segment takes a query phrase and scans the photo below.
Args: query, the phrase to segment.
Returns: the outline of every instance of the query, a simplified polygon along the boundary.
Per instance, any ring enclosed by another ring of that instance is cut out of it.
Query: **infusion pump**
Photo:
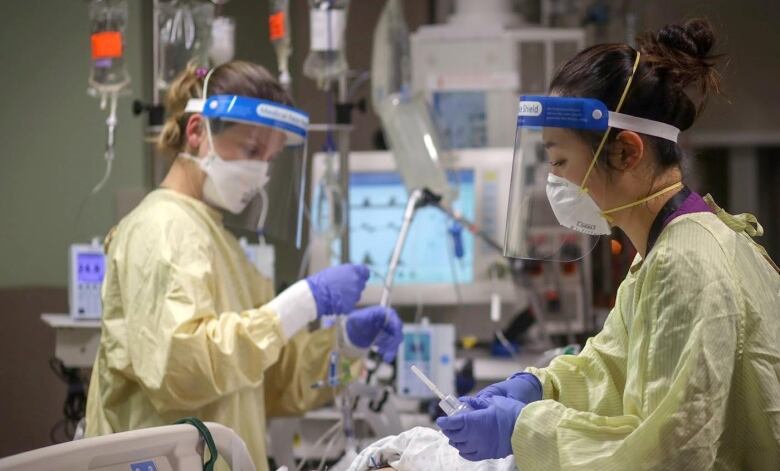
[[[102,301],[101,290],[106,271],[106,259],[102,245],[97,237],[89,244],[71,244],[69,255],[69,294],[70,316],[76,320],[91,320],[100,319],[102,314]],[[273,282],[274,278],[274,265],[275,259],[273,246],[269,244],[251,244],[242,238],[240,244],[251,263],[265,276]]]

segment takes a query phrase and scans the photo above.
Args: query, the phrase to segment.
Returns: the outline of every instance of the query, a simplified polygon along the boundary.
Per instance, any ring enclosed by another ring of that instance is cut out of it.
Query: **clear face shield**
[[[561,97],[524,96],[520,99],[505,240],[505,256],[531,260],[569,262],[579,260],[592,251],[601,236],[611,233],[611,214],[640,203],[634,202],[627,204],[614,200],[615,195],[611,194],[603,165],[597,164],[612,127],[676,141],[679,130],[667,124],[609,111],[604,103],[594,99]],[[584,137],[583,132],[602,133],[601,142],[595,150]]]
[[[205,119],[209,145],[208,155],[196,160],[207,175],[203,190],[204,201],[224,211],[225,226],[241,231],[255,232],[262,237],[268,236],[281,240],[295,240],[297,247],[301,245],[303,206],[303,191],[305,187],[306,148],[309,117],[303,111],[271,101],[234,95],[217,95],[204,99],[190,100],[185,111],[201,113]]]

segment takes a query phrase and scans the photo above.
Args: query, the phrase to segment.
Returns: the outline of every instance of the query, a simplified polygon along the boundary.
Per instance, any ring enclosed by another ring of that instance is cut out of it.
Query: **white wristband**
[[[289,287],[268,303],[268,307],[277,313],[280,320],[283,333],[288,339],[292,337],[302,329],[310,322],[317,318],[317,312],[316,303],[306,280],[301,280]]]

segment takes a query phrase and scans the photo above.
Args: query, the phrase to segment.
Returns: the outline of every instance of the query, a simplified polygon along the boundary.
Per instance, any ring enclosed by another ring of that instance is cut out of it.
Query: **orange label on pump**
[[[269,26],[270,40],[273,41],[281,39],[285,36],[285,14],[282,10],[276,13],[269,16]]]
[[[120,32],[114,31],[107,31],[103,32],[92,34],[91,39],[92,60],[114,58],[122,57],[122,37]]]

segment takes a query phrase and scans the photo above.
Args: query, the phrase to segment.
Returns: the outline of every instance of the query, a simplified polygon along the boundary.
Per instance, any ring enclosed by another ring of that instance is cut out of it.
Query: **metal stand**
[[[338,135],[339,167],[339,181],[341,186],[342,196],[345,202],[344,206],[344,210],[341,216],[341,222],[344,229],[341,236],[341,263],[350,263],[349,230],[349,163],[350,141],[350,132],[340,132]],[[338,98],[338,103],[341,107],[348,103],[347,77],[344,74],[338,81],[339,89]],[[352,124],[350,123],[338,123],[341,124]]]
[[[392,287],[393,286],[395,273],[407,238],[409,229],[413,220],[415,212],[418,208],[422,207],[434,200],[438,200],[438,198],[427,190],[415,189],[410,194],[404,214],[401,228],[392,253],[385,279],[380,305],[384,307],[389,307]]]

